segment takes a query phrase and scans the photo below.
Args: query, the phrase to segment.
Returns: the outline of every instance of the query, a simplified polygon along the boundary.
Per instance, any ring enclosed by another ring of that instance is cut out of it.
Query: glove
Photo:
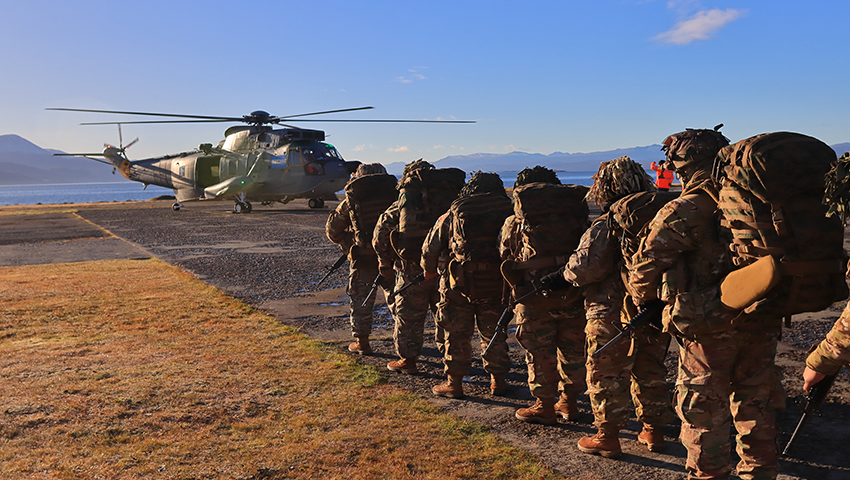
[[[542,289],[550,291],[564,290],[571,285],[564,277],[564,269],[562,268],[557,271],[544,276],[539,279],[539,283]]]

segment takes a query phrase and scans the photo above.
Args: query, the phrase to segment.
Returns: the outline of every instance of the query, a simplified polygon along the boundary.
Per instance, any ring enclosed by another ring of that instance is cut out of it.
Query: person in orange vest
[[[658,190],[668,191],[670,189],[671,185],[675,178],[674,172],[671,170],[665,169],[665,161],[661,160],[657,165],[655,161],[651,163],[651,169],[656,172],[656,180],[655,185]]]

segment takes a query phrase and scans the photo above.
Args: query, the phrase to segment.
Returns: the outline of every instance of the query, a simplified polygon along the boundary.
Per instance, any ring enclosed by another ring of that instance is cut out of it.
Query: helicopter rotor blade
[[[138,142],[139,138],[137,136],[135,139],[130,142],[125,146],[122,148],[126,149],[128,148],[137,142]]]
[[[344,109],[316,112],[301,114],[284,116],[276,117],[274,118],[281,119],[289,119],[297,117],[310,116],[315,115],[344,112],[364,110],[373,109],[370,105],[365,107],[360,107]]]
[[[46,108],[46,110],[69,111],[83,112],[102,113],[116,114],[135,115],[158,116],[166,117],[181,118],[202,119],[212,121],[242,121],[241,117],[204,116],[198,115],[173,114],[146,112],[122,111],[101,110],[87,109],[55,108]],[[119,122],[122,123],[135,123],[133,122]],[[118,122],[110,122],[113,124],[120,123]]]
[[[119,149],[122,149],[123,151],[123,139],[121,125],[119,122],[118,126],[119,140]]]
[[[293,122],[346,122],[369,123],[456,123],[466,124],[471,123],[476,123],[476,121],[456,120],[412,120],[390,119],[292,119]]]

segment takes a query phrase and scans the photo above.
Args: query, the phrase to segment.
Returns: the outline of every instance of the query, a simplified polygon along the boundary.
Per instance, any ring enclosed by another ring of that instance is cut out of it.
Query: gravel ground
[[[195,274],[198,278],[275,315],[282,322],[296,326],[314,337],[337,344],[344,352],[350,337],[344,288],[347,265],[335,273],[318,289],[315,285],[340,253],[324,236],[324,226],[329,209],[311,210],[300,200],[283,207],[256,207],[250,215],[231,214],[230,203],[192,204],[175,213],[168,202],[84,206],[78,215],[159,258]],[[619,461],[581,454],[574,445],[580,437],[595,432],[586,396],[579,399],[582,416],[578,422],[562,422],[552,427],[525,424],[512,418],[515,409],[530,404],[522,349],[511,339],[511,353],[515,364],[508,378],[513,390],[505,398],[490,395],[480,360],[476,361],[465,386],[466,400],[434,399],[429,388],[443,380],[442,365],[432,339],[427,341],[422,358],[422,372],[417,376],[389,374],[390,382],[429,398],[449,412],[491,426],[493,431],[509,442],[539,455],[543,462],[570,478],[641,478],[682,479],[685,449],[676,441],[678,426],[673,424],[665,431],[669,445],[663,453],[649,453],[634,440],[640,426],[633,420],[622,435],[624,454]],[[831,401],[822,408],[822,416],[809,422],[793,453],[795,458],[782,459],[780,478],[850,479],[850,376],[845,370],[834,388]],[[800,415],[793,398],[800,394],[802,365],[807,347],[824,336],[843,309],[843,302],[826,311],[794,317],[794,328],[785,330],[778,358],[789,395],[787,410],[780,415],[780,443],[784,446]],[[392,320],[382,304],[377,311],[373,345],[375,355],[361,358],[363,362],[381,368],[395,357],[392,345]],[[671,381],[677,360],[673,351],[668,358]],[[433,322],[425,327],[433,332]]]

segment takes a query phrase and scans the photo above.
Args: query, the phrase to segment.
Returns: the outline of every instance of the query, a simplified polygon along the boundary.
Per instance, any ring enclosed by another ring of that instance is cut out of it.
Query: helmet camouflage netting
[[[376,174],[386,174],[387,172],[385,168],[382,164],[378,163],[373,163],[369,164],[362,164],[358,166],[353,177],[356,178],[367,175]]]
[[[598,205],[605,209],[614,202],[630,194],[645,191],[655,191],[654,182],[641,165],[633,161],[627,156],[623,156],[607,162],[602,162],[598,171],[592,178],[594,182],[587,194],[586,198],[592,199]]]
[[[493,193],[507,196],[503,183],[498,174],[479,171],[473,173],[468,182],[464,185],[459,194],[459,198],[462,198],[477,194]]]
[[[561,183],[554,170],[539,165],[532,168],[527,167],[517,174],[517,179],[514,184],[514,188],[531,183],[547,183],[560,185]]]

